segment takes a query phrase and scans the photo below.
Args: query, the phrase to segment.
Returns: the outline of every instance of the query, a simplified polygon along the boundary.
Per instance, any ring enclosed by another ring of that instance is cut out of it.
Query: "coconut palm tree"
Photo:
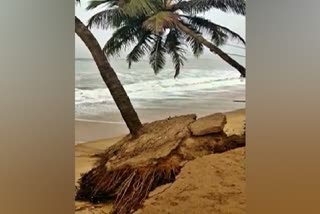
[[[211,21],[195,15],[197,12],[204,12],[212,8],[216,8],[226,12],[230,11],[241,15],[245,14],[245,0],[195,0],[186,1],[164,0],[153,0],[149,1],[153,8],[151,13],[138,13],[134,16],[127,13],[127,8],[117,0],[105,0],[101,1],[91,1],[87,9],[93,9],[99,6],[102,10],[91,17],[89,21],[88,28],[95,27],[104,29],[113,28],[117,28],[103,49],[108,57],[119,53],[121,49],[128,47],[130,45],[135,44],[132,50],[127,56],[127,60],[130,66],[132,62],[136,62],[147,53],[150,53],[149,61],[156,74],[164,67],[165,61],[165,53],[170,54],[175,65],[177,76],[184,61],[185,48],[187,44],[190,45],[196,57],[203,53],[203,46],[207,47],[210,51],[216,54],[239,71],[241,75],[245,77],[246,73],[246,69],[218,47],[226,43],[228,39],[235,39],[245,44],[244,40],[240,35],[225,27],[217,24]],[[203,35],[209,35],[211,41],[207,40]]]
[[[90,51],[103,79],[109,90],[129,130],[132,135],[137,135],[142,125],[136,112],[131,103],[131,102],[115,72],[109,63],[97,40],[88,28],[83,24],[79,18],[75,17],[75,30],[76,34],[80,37]]]

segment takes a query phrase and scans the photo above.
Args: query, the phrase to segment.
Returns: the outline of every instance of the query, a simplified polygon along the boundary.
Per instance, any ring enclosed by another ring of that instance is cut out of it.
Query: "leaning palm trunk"
[[[98,42],[88,28],[75,16],[75,29],[76,33],[82,40],[90,51],[96,63],[101,75],[111,94],[129,130],[132,135],[136,135],[142,126],[137,114],[132,105],[129,98],[126,93],[114,70],[110,65]]]
[[[246,69],[236,61],[233,59],[219,48],[218,47],[207,40],[200,34],[196,33],[180,22],[179,23],[178,21],[177,26],[181,31],[190,36],[196,40],[201,43],[205,46],[210,49],[211,52],[213,52],[218,55],[225,61],[235,68],[240,72],[241,76],[245,77],[246,75]]]

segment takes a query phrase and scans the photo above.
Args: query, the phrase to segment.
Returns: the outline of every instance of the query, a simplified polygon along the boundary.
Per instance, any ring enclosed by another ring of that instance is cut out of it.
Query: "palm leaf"
[[[101,7],[110,7],[118,5],[118,0],[90,0],[86,9],[89,10],[96,9],[94,8]]]
[[[132,62],[138,62],[140,58],[142,58],[146,53],[148,51],[151,49],[150,43],[152,42],[151,33],[152,32],[147,31],[143,31],[143,33],[139,36],[138,40],[139,40],[138,42],[132,50],[127,56],[127,60],[129,67],[130,68],[131,68]]]
[[[135,41],[135,39],[137,32],[139,32],[138,28],[130,25],[125,25],[114,32],[112,36],[107,42],[103,49],[103,50],[106,54],[106,56],[113,56],[119,53],[121,49],[125,49],[129,44]]]
[[[164,31],[164,29],[174,27],[178,19],[178,15],[170,12],[168,11],[161,11],[148,18],[144,21],[143,26],[146,30],[152,31],[154,33],[159,33]]]
[[[135,41],[139,35],[143,30],[141,27],[142,26],[143,18],[139,17],[135,17],[128,19],[124,25],[116,30],[113,34],[112,36],[107,42],[103,49],[107,56],[112,56],[119,53],[121,49],[125,49],[129,44],[135,42]]]
[[[226,27],[216,24],[208,20],[201,17],[195,16],[183,16],[188,19],[188,23],[193,26],[197,28],[198,30],[202,32],[207,33],[211,36],[211,40],[218,46],[224,44],[229,39],[237,40],[238,41],[244,44],[245,44],[245,41],[240,35]]]
[[[116,6],[120,9],[126,14],[131,16],[135,16],[141,14],[151,15],[156,9],[155,3],[151,3],[153,2],[149,0],[91,0],[87,6],[87,10],[95,9],[96,8],[101,6],[102,7],[111,7]]]
[[[198,58],[202,53],[203,55],[204,49],[204,48],[203,44],[199,42],[195,39],[193,37],[187,36],[186,40],[189,44],[192,49],[192,51],[194,55],[194,56]]]
[[[150,15],[156,11],[156,6],[152,1],[148,0],[119,0],[121,1],[118,1],[122,3],[118,4],[121,9],[122,9],[124,13],[130,16],[135,16],[143,14],[146,15]]]
[[[186,42],[189,44],[192,50],[194,56],[198,58],[202,53],[203,55],[204,49],[204,45],[194,38],[188,35],[185,35]],[[181,20],[182,23],[186,26],[193,31],[198,34],[201,34],[195,27],[189,24],[184,22]]]
[[[111,27],[115,28],[116,27],[120,27],[120,26],[124,21],[128,19],[128,18],[119,8],[115,8],[113,9],[107,9],[99,12],[94,15],[89,19],[88,23],[88,27],[91,28],[94,26],[95,27],[103,29],[107,29]]]
[[[171,29],[166,38],[165,45],[166,48],[168,53],[171,54],[173,65],[174,63],[175,69],[175,73],[174,78],[175,78],[179,75],[181,67],[184,65],[184,62],[186,59],[184,55],[185,53],[185,51],[183,47],[183,43],[181,41],[181,37],[182,39],[181,33],[175,29]]]
[[[185,13],[189,13],[194,14],[200,13],[208,11],[213,8],[219,9],[220,10],[224,12],[232,12],[238,14],[245,15],[246,13],[246,1],[244,0],[190,0],[188,1],[180,1],[176,4],[173,6],[174,10],[180,10]]]
[[[164,66],[166,61],[165,56],[165,51],[166,53],[162,39],[162,35],[157,35],[156,40],[155,38],[154,44],[150,53],[149,62],[155,73],[156,74],[158,74],[161,69],[163,69]]]

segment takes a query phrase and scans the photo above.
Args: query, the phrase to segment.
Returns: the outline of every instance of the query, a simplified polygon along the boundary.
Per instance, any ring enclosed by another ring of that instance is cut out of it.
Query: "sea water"
[[[245,103],[234,102],[234,100],[245,100],[245,79],[241,78],[239,72],[223,61],[213,58],[190,58],[181,69],[180,75],[174,80],[174,66],[168,61],[165,67],[159,74],[155,75],[147,60],[136,63],[129,69],[125,59],[110,59],[110,63],[124,87],[134,107],[138,111],[155,109],[165,111],[176,111],[195,113],[198,111],[205,112],[230,111],[236,109],[245,107]],[[75,108],[76,119],[83,119],[106,120],[106,116],[109,113],[119,112],[105,84],[102,79],[94,61],[91,59],[75,59]]]

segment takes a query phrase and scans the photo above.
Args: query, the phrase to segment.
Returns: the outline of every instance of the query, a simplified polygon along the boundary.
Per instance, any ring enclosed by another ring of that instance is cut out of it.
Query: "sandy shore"
[[[75,123],[75,135],[76,143],[80,143],[102,139],[114,138],[115,137],[124,135],[128,133],[128,130],[125,124],[120,122],[106,122],[98,121],[80,120],[76,120]]]
[[[191,161],[185,166],[175,182],[169,185],[171,188],[160,187],[150,194],[150,198],[145,203],[145,207],[137,213],[149,214],[158,213],[178,214],[201,213],[205,214],[214,213],[245,213],[245,195],[244,191],[245,183],[245,169],[244,164],[245,152],[244,148],[242,148],[217,155],[211,155]],[[76,165],[75,176],[75,183],[80,178],[80,174],[86,172],[91,169],[96,159],[91,157],[94,154],[99,153],[116,142],[128,132],[125,125],[117,123],[107,123],[84,121],[76,121],[76,139],[78,142],[87,141],[92,141],[75,145],[75,161]],[[226,113],[227,117],[227,123],[225,128],[226,134],[237,134],[242,131],[245,118],[245,109],[238,110]],[[112,205],[93,206],[88,203],[76,202],[75,207],[77,214],[84,213],[108,213]]]
[[[152,214],[159,213],[182,214],[242,214],[246,213],[245,178],[245,148],[239,148],[221,154],[209,155],[191,161],[184,166],[174,183],[159,187],[150,194],[148,199],[146,200],[142,209],[137,211],[136,214]]]

